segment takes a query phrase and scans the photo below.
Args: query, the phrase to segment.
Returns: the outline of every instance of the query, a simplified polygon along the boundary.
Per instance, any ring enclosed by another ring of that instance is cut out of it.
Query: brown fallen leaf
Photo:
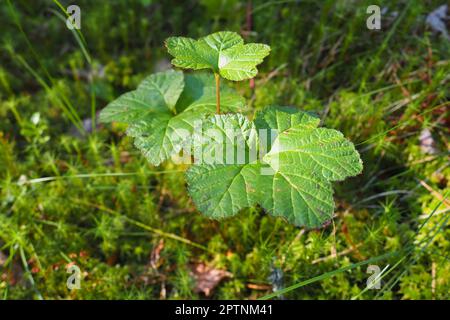
[[[150,260],[149,263],[151,267],[152,268],[156,270],[160,265],[160,254],[164,247],[164,241],[162,238],[159,242],[153,249],[150,256]]]
[[[7,261],[8,261],[8,256],[2,252],[0,250],[0,267],[2,267],[2,273],[0,273],[0,279],[6,281],[8,281],[9,284],[13,286],[23,280],[23,270],[20,264],[17,260],[18,259],[12,259],[14,260],[10,263],[12,264],[10,268],[5,266]]]
[[[247,286],[249,289],[256,290],[261,290],[263,291],[272,290],[272,285],[266,284],[260,284],[248,283]]]
[[[4,265],[5,264],[7,260],[7,256],[2,252],[0,250],[0,267]]]
[[[125,151],[122,151],[120,154],[120,160],[121,164],[125,164],[130,162],[132,158],[132,157],[129,152]]]
[[[203,263],[199,263],[192,266],[191,276],[195,279],[195,286],[194,291],[197,293],[203,292],[206,296],[210,296],[213,290],[223,279],[232,277],[232,274],[226,270],[216,269]]]

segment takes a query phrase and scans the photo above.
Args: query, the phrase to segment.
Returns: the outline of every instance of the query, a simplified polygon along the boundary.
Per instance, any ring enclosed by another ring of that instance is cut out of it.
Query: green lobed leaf
[[[256,66],[261,63],[265,57],[269,54],[271,48],[267,45],[254,43],[244,44],[242,37],[235,32],[225,31],[220,31],[196,40],[191,38],[181,37],[171,37],[167,39],[165,43],[169,53],[174,57],[172,64],[178,67],[197,70],[202,69],[211,69],[216,73],[229,80],[236,81],[252,78],[258,73]]]
[[[271,108],[262,113],[256,118],[262,118],[276,126],[279,131],[278,135],[273,143],[269,153],[264,156],[264,161],[274,166],[278,166],[281,171],[287,171],[298,167],[305,171],[320,173],[325,179],[332,181],[338,181],[359,174],[362,170],[362,162],[358,153],[352,143],[344,137],[342,133],[336,130],[324,128],[317,128],[320,120],[307,113],[300,113],[303,115],[285,113],[285,116],[280,116],[280,112],[287,109],[275,108]],[[284,125],[290,121],[290,128]],[[280,120],[280,118],[284,118],[286,122]],[[257,124],[263,121],[257,120]]]
[[[214,76],[201,73],[183,76],[182,72],[174,71],[168,71],[148,76],[134,91],[124,94],[104,108],[101,113],[101,120],[105,122],[116,121],[129,123],[127,134],[135,138],[135,145],[146,157],[151,164],[158,165],[165,160],[180,152],[186,141],[191,137],[195,123],[207,115],[215,112],[215,95]],[[232,89],[223,84],[221,88],[222,94],[222,108],[226,111],[238,111],[244,107],[246,101]]]
[[[335,130],[318,128],[319,119],[310,114],[286,107],[271,107],[257,114],[253,124],[241,115],[221,115],[209,119],[209,125],[205,126],[205,133],[212,128],[219,128],[225,136],[220,140],[228,143],[237,142],[236,138],[230,139],[226,129],[233,128],[245,138],[245,145],[249,150],[257,137],[256,130],[270,128],[279,130],[272,147],[262,160],[253,160],[248,156],[245,162],[232,164],[220,163],[196,164],[187,171],[188,190],[197,208],[208,217],[221,218],[232,216],[244,208],[259,205],[272,215],[283,217],[293,224],[310,227],[318,227],[331,218],[334,210],[333,192],[331,181],[358,174],[362,169],[362,163],[358,154],[351,143]],[[218,145],[216,135],[202,141],[203,148],[207,154]],[[266,161],[274,170],[273,175],[261,174]]]
[[[151,164],[158,165],[165,160],[180,152],[184,143],[191,135],[196,121],[199,121],[204,115],[198,112],[183,112],[177,115],[165,114],[167,113],[156,114],[138,121],[130,126],[127,131],[128,135],[135,138],[134,144],[138,148]]]
[[[210,165],[206,164],[202,165],[194,165],[187,171],[186,175],[188,183],[188,191],[198,209],[208,217],[217,219],[229,217],[238,213],[241,209],[256,205],[258,200],[257,191],[259,175],[259,163],[254,164],[238,165],[228,165],[220,164]]]
[[[253,123],[248,121],[246,117],[241,114],[227,114],[223,115],[215,115],[202,122],[201,130],[197,130],[193,136],[194,141],[193,145],[195,161],[197,163],[205,163],[242,164],[256,160],[257,142],[257,134],[256,129]]]
[[[265,138],[267,142],[267,146],[264,151],[271,150],[273,139],[280,133],[295,127],[307,129],[314,129],[319,125],[320,119],[316,116],[307,112],[301,112],[293,107],[277,106],[270,106],[265,108],[263,112],[258,112],[254,120],[255,125],[258,129],[260,136],[265,134]],[[273,136],[271,136],[271,131],[275,131]]]
[[[255,161],[251,162],[248,155],[248,150],[254,147],[257,138],[255,126],[241,114],[214,115],[203,122],[201,135],[195,135],[194,139],[202,157],[196,156],[195,163],[186,173],[188,184],[188,190],[194,202],[199,210],[209,217],[214,218],[224,218],[236,214],[243,208],[252,206],[257,203],[258,184],[260,164]],[[243,151],[244,158],[238,161],[237,151]],[[224,146],[223,152],[217,154],[217,147],[221,148]],[[242,145],[238,148],[237,141],[242,141]],[[215,163],[210,163],[209,159],[216,159]],[[226,160],[230,155],[231,151],[231,161]],[[225,147],[232,146],[231,150]]]
[[[107,105],[100,113],[100,121],[106,123],[114,121],[126,123],[131,123],[139,119],[146,117],[148,114],[174,111],[175,105],[183,90],[184,86],[183,72],[170,70],[169,71],[152,74],[143,80],[136,90],[125,93]]]

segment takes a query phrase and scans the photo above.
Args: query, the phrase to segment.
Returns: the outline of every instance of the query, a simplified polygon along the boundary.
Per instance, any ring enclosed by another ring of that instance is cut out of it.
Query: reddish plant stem
[[[220,75],[216,73],[213,75],[215,76],[216,90],[216,113],[219,114],[220,114]]]

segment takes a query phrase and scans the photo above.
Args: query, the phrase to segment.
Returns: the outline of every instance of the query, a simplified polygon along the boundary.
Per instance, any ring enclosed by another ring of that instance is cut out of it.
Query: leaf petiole
[[[215,80],[216,86],[216,113],[219,114],[220,114],[220,75],[216,73],[214,73]]]

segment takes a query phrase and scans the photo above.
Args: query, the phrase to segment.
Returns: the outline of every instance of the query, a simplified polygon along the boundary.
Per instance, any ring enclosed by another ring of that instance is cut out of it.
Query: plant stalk
[[[216,86],[216,113],[219,114],[220,114],[220,75],[216,73],[214,73]]]

